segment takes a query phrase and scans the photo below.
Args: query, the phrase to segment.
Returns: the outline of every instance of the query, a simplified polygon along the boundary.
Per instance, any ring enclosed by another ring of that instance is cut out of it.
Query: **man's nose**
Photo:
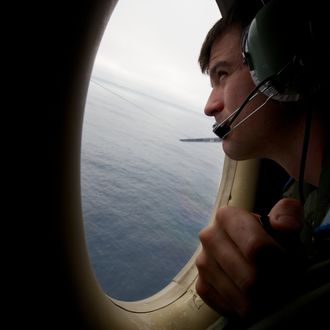
[[[205,115],[210,116],[214,116],[214,118],[217,114],[218,113],[222,111],[224,107],[222,92],[216,88],[213,88],[205,106],[204,111]]]

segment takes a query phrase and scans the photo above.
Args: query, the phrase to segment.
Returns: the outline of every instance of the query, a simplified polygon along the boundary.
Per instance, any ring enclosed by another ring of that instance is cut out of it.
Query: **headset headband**
[[[274,99],[281,101],[295,101],[299,100],[306,89],[306,82],[310,82],[306,75],[309,70],[308,61],[309,51],[307,50],[310,38],[309,22],[301,12],[301,8],[297,8],[292,2],[287,3],[286,1],[272,0],[265,5],[257,14],[243,35],[242,40],[242,52],[249,67],[252,78],[256,85],[268,78],[272,77],[270,80],[270,87],[265,92],[268,96],[274,94]]]

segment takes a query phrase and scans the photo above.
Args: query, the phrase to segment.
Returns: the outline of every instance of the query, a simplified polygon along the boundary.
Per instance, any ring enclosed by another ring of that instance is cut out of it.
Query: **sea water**
[[[206,119],[202,112],[193,111],[181,104],[160,97],[105,81],[94,79],[90,85],[85,112],[83,135],[81,173],[83,214],[87,244],[91,262],[98,281],[106,293],[115,298],[129,301],[143,299],[165,287],[191,257],[198,245],[198,233],[208,222],[215,200],[221,175],[223,159],[220,145],[216,143],[193,143],[181,142],[180,138],[212,137],[210,121]]]

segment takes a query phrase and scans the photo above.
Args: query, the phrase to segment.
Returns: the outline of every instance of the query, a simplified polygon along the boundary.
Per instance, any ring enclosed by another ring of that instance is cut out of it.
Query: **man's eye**
[[[225,79],[229,76],[229,72],[225,70],[219,68],[211,72],[211,86],[215,87],[216,86],[222,85],[225,81]]]
[[[218,82],[222,82],[228,75],[229,74],[225,71],[218,71],[217,74]]]

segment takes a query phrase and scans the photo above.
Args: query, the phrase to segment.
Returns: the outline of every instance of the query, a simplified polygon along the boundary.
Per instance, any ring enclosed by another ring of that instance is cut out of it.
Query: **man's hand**
[[[215,221],[200,232],[200,238],[202,245],[202,251],[195,262],[199,272],[199,277],[196,284],[196,291],[208,305],[220,313],[239,316],[243,319],[247,317],[263,304],[271,303],[272,295],[280,294],[277,288],[286,288],[289,284],[283,286],[278,285],[285,280],[292,281],[292,276],[286,276],[286,272],[291,272],[288,268],[288,253],[285,242],[273,238],[259,223],[259,216],[234,207],[224,207],[219,209]],[[301,229],[304,217],[303,208],[299,201],[287,198],[279,201],[273,208],[269,214],[271,227],[279,234],[283,232],[286,241],[296,235]],[[273,286],[276,290],[269,289]]]

